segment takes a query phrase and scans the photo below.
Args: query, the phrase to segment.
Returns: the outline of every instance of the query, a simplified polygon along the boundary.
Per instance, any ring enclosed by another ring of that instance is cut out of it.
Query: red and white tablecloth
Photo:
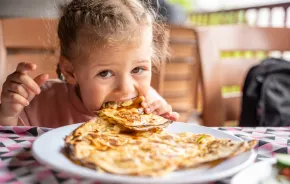
[[[13,184],[28,183],[69,184],[74,183],[98,183],[100,182],[87,180],[82,178],[74,177],[52,170],[36,161],[31,153],[31,147],[34,140],[40,135],[50,130],[49,128],[29,127],[0,127],[0,183],[9,183]],[[257,161],[271,157],[276,153],[290,153],[290,127],[260,127],[254,128],[225,127],[216,129],[230,133],[246,140],[253,139],[253,138],[259,140],[259,142],[255,149],[257,153]],[[223,181],[218,181],[215,183],[227,183],[228,179]]]

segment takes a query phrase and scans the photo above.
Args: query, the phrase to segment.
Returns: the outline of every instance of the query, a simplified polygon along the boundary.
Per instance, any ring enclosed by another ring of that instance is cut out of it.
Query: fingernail
[[[146,112],[148,113],[152,110],[150,108],[146,108]]]
[[[30,104],[28,100],[26,103],[26,106],[30,106],[28,105]]]
[[[37,65],[33,64],[31,65],[32,69],[36,69],[37,67]]]
[[[145,102],[143,102],[143,106],[146,107],[149,105]]]

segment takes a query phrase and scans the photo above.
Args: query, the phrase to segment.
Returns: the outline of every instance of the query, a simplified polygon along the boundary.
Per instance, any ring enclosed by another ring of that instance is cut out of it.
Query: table
[[[28,183],[37,183],[60,184],[82,183],[95,184],[100,183],[81,178],[69,176],[63,173],[52,170],[42,165],[34,159],[31,153],[31,147],[34,140],[42,134],[50,130],[49,128],[29,127],[0,127],[0,183],[9,183],[13,184]],[[222,127],[220,128],[215,128],[237,136],[245,140],[256,139],[259,141],[257,146],[255,149],[257,153],[257,161],[272,157],[276,153],[290,153],[290,127],[262,127],[252,128],[230,127]],[[217,181],[216,183],[228,183],[230,179],[221,181]]]

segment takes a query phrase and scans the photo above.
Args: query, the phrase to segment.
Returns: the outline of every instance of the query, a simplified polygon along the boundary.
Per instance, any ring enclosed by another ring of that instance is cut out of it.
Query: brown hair
[[[98,44],[108,44],[125,41],[131,41],[135,32],[134,28],[140,28],[140,25],[145,24],[152,24],[153,32],[153,44],[154,54],[152,59],[153,65],[158,69],[162,61],[168,56],[167,48],[168,40],[168,34],[163,24],[158,21],[155,13],[148,2],[143,2],[147,0],[71,0],[73,1],[63,8],[63,13],[60,19],[58,27],[58,36],[60,41],[61,55],[70,59],[82,49],[80,42],[83,39],[89,39],[86,41],[93,41]]]

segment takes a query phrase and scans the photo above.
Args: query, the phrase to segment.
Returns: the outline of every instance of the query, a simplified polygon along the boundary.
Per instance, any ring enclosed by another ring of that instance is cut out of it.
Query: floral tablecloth
[[[80,183],[99,183],[99,182],[87,180],[85,179],[67,175],[63,173],[52,170],[36,161],[31,153],[31,147],[34,140],[40,135],[50,130],[49,128],[29,127],[0,127],[0,183],[12,183],[10,184],[31,183],[63,184]],[[257,161],[271,157],[276,153],[290,153],[290,127],[260,127],[256,128],[225,127],[221,128],[215,128],[235,135],[246,140],[255,139],[259,140],[259,142],[255,149],[257,153]],[[228,183],[229,179],[228,180],[218,181],[215,183]]]

